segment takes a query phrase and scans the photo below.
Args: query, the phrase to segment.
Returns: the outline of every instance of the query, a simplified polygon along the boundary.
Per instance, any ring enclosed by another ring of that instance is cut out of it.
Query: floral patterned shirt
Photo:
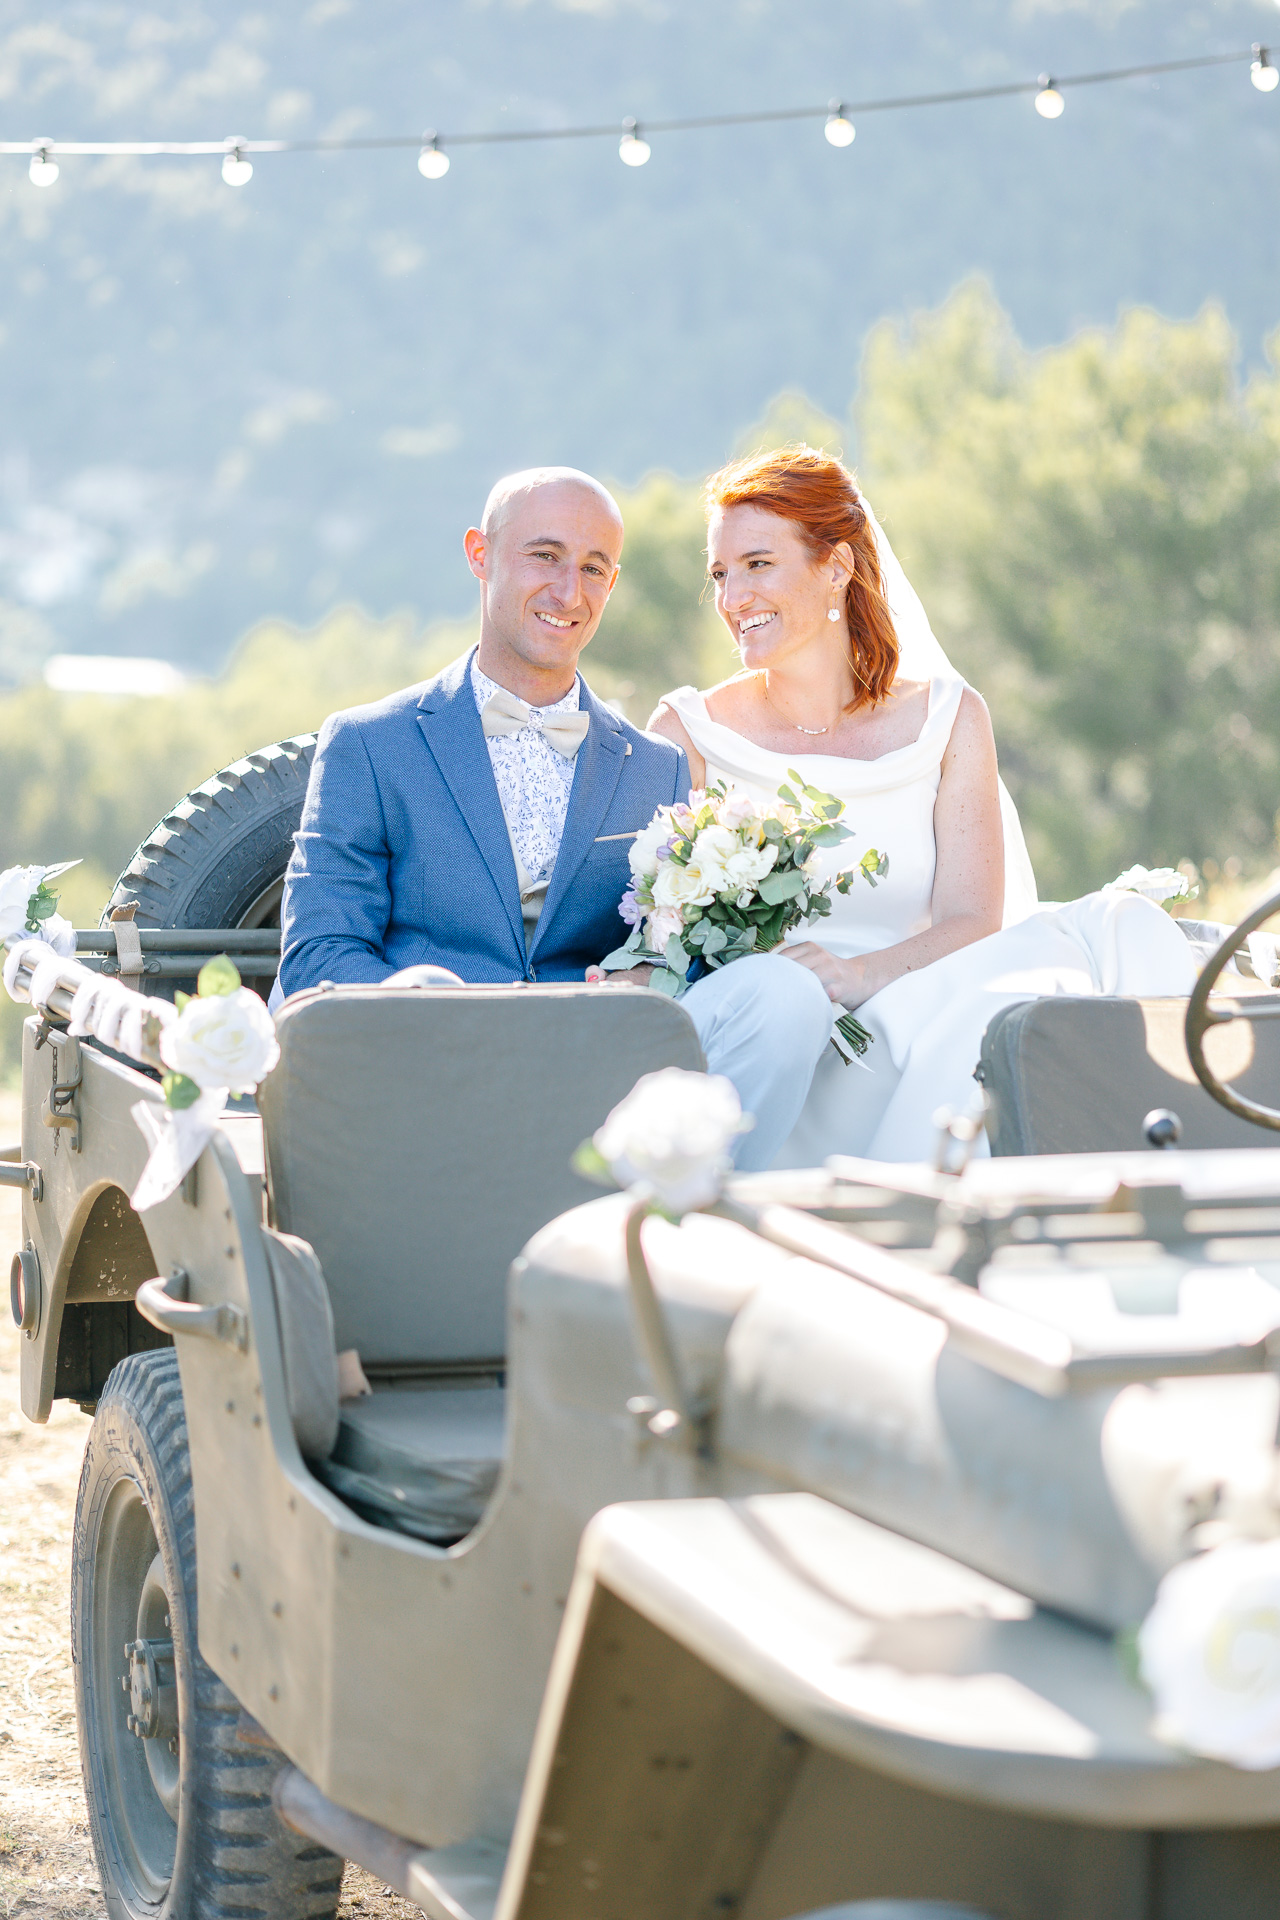
[[[502,808],[521,872],[521,884],[541,885],[549,879],[559,851],[577,760],[565,758],[548,743],[541,731],[530,724],[515,733],[488,738],[486,742]],[[473,693],[479,713],[498,689],[498,684],[480,671],[473,657],[470,670]],[[581,678],[561,701],[535,711],[544,714],[578,711],[581,704]]]

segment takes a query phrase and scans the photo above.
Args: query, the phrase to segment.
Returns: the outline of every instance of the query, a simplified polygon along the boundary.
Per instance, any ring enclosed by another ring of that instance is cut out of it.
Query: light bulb
[[[651,146],[641,137],[637,121],[629,117],[624,123],[624,131],[619,146],[619,156],[623,163],[631,167],[640,167],[647,163],[651,156]]]
[[[433,134],[422,146],[417,163],[419,172],[426,178],[434,180],[443,178],[450,169],[450,158],[439,146],[438,136]]]
[[[1268,51],[1265,47],[1255,46],[1254,51],[1256,56],[1251,66],[1250,75],[1253,85],[1258,91],[1266,93],[1275,90],[1280,83],[1280,70],[1271,64]]]
[[[39,145],[33,151],[29,167],[29,177],[33,185],[40,187],[50,187],[59,179],[59,166],[50,156],[48,146]]]
[[[230,145],[222,163],[221,172],[223,181],[231,187],[244,187],[253,176],[253,166],[243,155],[240,145]]]
[[[1040,90],[1036,94],[1034,102],[1035,108],[1041,117],[1051,120],[1056,119],[1062,115],[1065,109],[1065,100],[1049,75],[1041,75],[1039,81]]]
[[[843,102],[832,101],[824,129],[825,138],[834,148],[845,148],[854,142],[856,131],[854,125],[846,116]]]

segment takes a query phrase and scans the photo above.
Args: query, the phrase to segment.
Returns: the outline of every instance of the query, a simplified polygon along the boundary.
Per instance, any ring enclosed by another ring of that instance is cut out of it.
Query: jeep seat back
[[[1183,1148],[1256,1148],[1277,1145],[1277,1136],[1225,1110],[1201,1087],[1189,1062],[1184,1035],[1187,1000],[1178,998],[1147,999],[1047,997],[1014,1005],[995,1015],[984,1037],[978,1073],[991,1103],[988,1125],[994,1155],[1014,1155],[1139,1150],[1148,1145],[1143,1132],[1143,1119],[1154,1109],[1170,1109],[1180,1116]],[[1250,1025],[1241,1020],[1211,1031],[1205,1045],[1210,1066],[1251,1099],[1280,1106],[1280,1023],[1272,1017]],[[1221,1004],[1280,1008],[1276,995],[1260,995]]]
[[[570,1156],[644,1073],[671,1066],[700,1070],[704,1064],[693,1025],[682,1008],[655,992],[632,988],[540,987],[407,988],[348,986],[306,992],[286,1002],[276,1019],[281,1059],[260,1090],[272,1225],[311,1243],[319,1257],[332,1301],[337,1347],[357,1349],[366,1366],[499,1362],[505,1351],[506,1278],[510,1264],[531,1235],[556,1215],[599,1193],[570,1169]]]

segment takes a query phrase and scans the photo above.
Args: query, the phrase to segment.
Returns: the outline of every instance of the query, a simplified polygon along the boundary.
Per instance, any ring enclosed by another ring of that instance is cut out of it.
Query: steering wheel
[[[1280,1110],[1254,1102],[1220,1081],[1206,1061],[1203,1048],[1208,1029],[1240,1019],[1252,1020],[1280,1018],[1280,1006],[1272,1005],[1249,1011],[1248,1005],[1233,1011],[1210,1008],[1209,997],[1225,967],[1242,943],[1280,908],[1280,892],[1264,901],[1224,939],[1205,965],[1190,997],[1185,1022],[1185,1041],[1190,1062],[1201,1084],[1222,1106],[1242,1118],[1269,1129],[1280,1131]]]

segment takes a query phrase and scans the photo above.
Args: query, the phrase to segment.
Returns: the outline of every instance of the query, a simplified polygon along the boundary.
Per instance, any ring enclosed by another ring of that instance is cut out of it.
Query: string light
[[[1043,118],[1051,120],[1061,117],[1065,109],[1065,98],[1048,74],[1040,76],[1039,88],[1034,101],[1035,109]]]
[[[440,148],[438,135],[433,133],[423,144],[417,162],[418,170],[425,178],[433,180],[442,179],[450,169],[450,157]]]
[[[840,148],[851,144],[855,136],[854,115],[1033,95],[1038,114],[1054,120],[1065,111],[1065,89],[1250,62],[1251,83],[1261,92],[1272,92],[1280,81],[1267,49],[1255,44],[1248,52],[1211,55],[1066,76],[1059,82],[1044,74],[1036,81],[1019,81],[935,93],[869,99],[851,103],[830,101],[826,108],[806,107],[710,115],[648,122],[647,131],[659,133],[718,129],[822,119],[827,142]],[[222,178],[231,186],[246,186],[254,171],[248,154],[352,151],[417,148],[419,172],[432,180],[449,172],[449,156],[441,147],[443,137],[433,133],[425,140],[419,135],[384,135],[287,140],[111,141],[0,140],[0,153],[27,157],[32,184],[50,187],[60,175],[55,153],[89,156],[222,156]],[[503,145],[571,139],[594,139],[616,135],[617,124],[530,128],[448,135],[448,145]],[[635,119],[626,119],[618,156],[631,167],[646,165],[652,152]]]
[[[837,148],[844,148],[853,143],[856,133],[855,125],[846,116],[844,105],[841,101],[832,101],[824,128],[825,137],[829,144]]]
[[[624,122],[624,131],[619,144],[619,157],[625,165],[635,168],[645,165],[651,157],[651,148],[649,143],[641,137],[638,122],[633,118],[627,118]]]
[[[40,187],[51,187],[58,179],[60,170],[58,164],[48,156],[52,142],[35,144],[29,167],[29,177],[33,185]]]
[[[247,185],[253,174],[254,169],[251,162],[244,158],[243,149],[245,142],[228,143],[228,149],[222,161],[221,173],[223,181],[229,186],[240,187]]]

